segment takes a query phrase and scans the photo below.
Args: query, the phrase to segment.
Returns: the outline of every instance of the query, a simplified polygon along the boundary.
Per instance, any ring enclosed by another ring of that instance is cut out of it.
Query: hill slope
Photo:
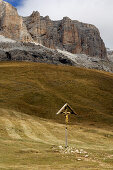
[[[30,116],[25,114],[21,112],[17,112],[14,110],[0,109],[0,169],[23,170],[30,169],[28,170],[33,170],[37,169],[42,170],[50,170],[50,169],[54,170],[58,170],[66,169],[64,170],[77,169],[84,170],[91,169],[102,170],[109,169],[113,169],[113,145],[112,140],[113,136],[113,132],[109,130],[104,130],[99,128],[87,126],[77,125],[72,125],[68,126],[68,140],[69,148],[67,149],[64,148],[65,144],[64,142],[65,136],[65,125],[56,123],[51,121],[46,121],[46,119],[41,119],[35,116]]]
[[[0,63],[0,141],[0,169],[23,170],[29,169],[31,170],[38,169],[42,170],[49,169],[55,170],[59,169],[61,170],[78,169],[82,170],[93,169],[101,170],[108,169],[113,169],[113,116],[112,112],[113,106],[113,74],[74,67],[64,66],[58,66],[46,64],[13,62],[6,63]],[[70,104],[78,114],[77,116],[71,116],[70,120],[70,124],[68,127],[68,137],[69,149],[64,149],[65,143],[64,144],[65,135],[65,125],[60,123],[64,123],[64,117],[56,116],[56,113],[62,105],[67,102]]]
[[[77,118],[73,117],[70,121],[75,124],[75,118],[77,122],[92,123],[102,125],[100,124],[112,125],[113,121],[113,75],[109,73],[102,72],[80,68],[73,67],[69,66],[68,67],[64,66],[58,66],[45,64],[33,63],[15,63],[17,62],[11,63],[0,63],[0,77],[1,81],[0,90],[0,108],[12,109],[26,113],[30,115],[36,115],[36,116],[62,122],[63,121],[62,117],[56,116],[56,113],[67,101],[78,114]]]

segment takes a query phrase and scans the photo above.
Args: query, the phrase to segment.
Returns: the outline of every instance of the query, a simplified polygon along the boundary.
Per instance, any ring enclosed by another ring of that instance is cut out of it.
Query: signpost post
[[[65,146],[67,149],[68,145],[68,129],[67,128],[69,116],[71,114],[75,114],[76,116],[76,114],[70,106],[66,103],[60,110],[56,113],[57,115],[62,114],[65,116]]]

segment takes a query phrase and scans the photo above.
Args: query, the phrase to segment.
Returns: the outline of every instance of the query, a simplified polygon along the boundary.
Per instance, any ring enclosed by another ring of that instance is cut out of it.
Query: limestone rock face
[[[26,28],[25,24],[23,22],[23,18],[18,15],[17,10],[17,9],[13,7],[13,6],[8,3],[4,2],[5,1],[0,0],[0,34],[4,35],[6,37],[17,40],[24,41],[30,41],[32,39]]]
[[[108,59],[102,59],[98,57],[90,57],[85,54],[73,54],[66,51],[58,50],[51,49],[41,45],[35,45],[34,43],[30,43],[16,42],[17,41],[11,42],[11,40],[10,39],[7,43],[3,37],[4,41],[0,42],[0,61],[23,61],[36,62],[53,64],[58,65],[69,65],[79,67],[83,67],[93,69],[102,70],[113,73],[113,57],[108,56]],[[0,38],[1,40],[1,37]]]
[[[37,12],[34,11],[31,16],[24,18],[23,19],[26,26],[28,30],[28,31],[32,37],[34,41],[43,45],[50,48],[54,48],[56,47],[54,42],[57,37],[56,34],[58,32],[53,33],[54,29],[54,27],[53,23],[49,18],[48,16],[44,17],[41,17],[39,12],[35,11]]]
[[[103,41],[100,36],[99,30],[94,26],[89,24],[85,24],[75,20],[71,20],[70,18],[66,17],[65,16],[62,20],[56,21],[52,21],[49,17],[49,16],[44,17],[40,16],[40,12],[35,11],[30,16],[26,17],[22,17],[18,15],[16,8],[12,7],[10,4],[0,0],[0,34],[8,38],[9,38],[13,39],[17,41],[28,42],[34,42],[39,43],[49,48],[56,49],[65,50],[72,53],[76,54],[77,53],[85,54],[91,56],[97,56],[101,58],[106,58],[107,54],[104,42]]]
[[[92,56],[98,56],[101,58],[106,58],[107,55],[105,45],[103,41],[100,36],[99,30],[94,26],[90,24],[85,24],[75,20],[76,21],[73,21],[69,18],[68,17],[64,17],[63,20],[59,21],[52,21],[48,16],[44,17],[40,16],[39,12],[33,12],[31,16],[24,18],[24,22],[32,38],[38,43],[40,43],[45,46],[51,48],[56,49],[58,48],[62,50],[64,49],[72,53],[83,53]]]
[[[113,63],[113,50],[107,49],[107,56],[109,61]]]

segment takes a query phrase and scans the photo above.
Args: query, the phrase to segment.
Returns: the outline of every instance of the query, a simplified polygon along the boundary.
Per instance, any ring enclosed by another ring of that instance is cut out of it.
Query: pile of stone
[[[67,148],[63,146],[57,146],[59,147],[54,146],[53,148],[52,146],[52,150],[55,152],[61,153],[62,154],[66,154],[70,155],[70,154],[74,155],[75,154],[79,157],[81,158],[77,158],[77,160],[82,160],[81,157],[83,158],[84,156],[84,158],[88,158],[89,156],[88,152],[83,149],[78,149],[74,147],[68,146]]]

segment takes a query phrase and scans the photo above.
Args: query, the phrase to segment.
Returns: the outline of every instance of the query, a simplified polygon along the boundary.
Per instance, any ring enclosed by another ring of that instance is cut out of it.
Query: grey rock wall
[[[26,17],[22,17],[18,15],[17,9],[10,5],[10,4],[0,0],[0,34],[17,41],[28,42],[34,42],[39,43],[49,48],[53,49],[57,49],[57,48],[62,50],[65,49],[65,50],[75,54],[85,54],[93,57],[107,58],[107,55],[105,45],[103,41],[100,36],[99,30],[94,26],[90,24],[81,23],[81,22],[74,20],[74,21],[67,17],[65,17],[61,20],[57,21],[52,21],[49,17],[49,16],[44,17],[40,16],[40,12],[35,11],[30,16]]]

